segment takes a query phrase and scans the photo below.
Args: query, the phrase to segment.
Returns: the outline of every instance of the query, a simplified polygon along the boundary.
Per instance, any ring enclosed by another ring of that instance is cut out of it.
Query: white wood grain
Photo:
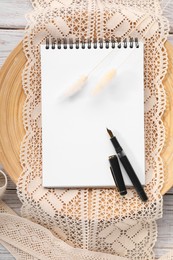
[[[163,15],[169,20],[170,24],[170,30],[173,34],[173,1],[171,0],[161,0],[161,6],[163,11]]]
[[[166,195],[164,196],[163,213],[163,218],[157,221],[158,227],[158,238],[155,247],[155,253],[157,257],[158,257],[166,253],[170,250],[173,249],[173,195]]]
[[[0,260],[14,260],[15,258],[5,249],[7,248],[4,248],[0,243]]]
[[[16,214],[20,215],[20,209],[22,204],[21,203],[17,195],[16,190],[6,190],[6,191],[3,197],[3,200],[10,208],[16,212]]]
[[[16,188],[16,186],[12,181],[8,175],[3,168],[3,166],[0,162],[0,170],[3,170],[5,173],[6,174],[8,183],[7,184],[7,189],[10,190],[15,190]]]
[[[0,54],[0,67],[1,67],[7,57],[10,53],[15,47],[22,39],[24,34],[24,30],[2,30],[1,28],[0,33],[0,47],[1,45]]]
[[[0,3],[0,28],[23,28],[25,27],[27,22],[26,23],[25,14],[32,10],[32,6],[30,0],[1,0]]]
[[[173,188],[171,189],[167,192],[167,194],[172,195],[173,195]],[[173,197],[172,198],[173,200]]]

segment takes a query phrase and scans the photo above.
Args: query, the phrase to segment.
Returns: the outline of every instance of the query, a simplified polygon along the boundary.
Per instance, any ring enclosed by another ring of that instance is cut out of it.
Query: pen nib
[[[112,139],[113,135],[114,136],[111,130],[107,128],[106,128],[108,133]]]

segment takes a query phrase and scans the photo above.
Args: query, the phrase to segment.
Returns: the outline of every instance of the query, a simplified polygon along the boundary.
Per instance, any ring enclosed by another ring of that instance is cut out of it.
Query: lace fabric
[[[158,0],[149,0],[145,1],[139,0],[141,1],[135,0],[132,1],[128,0],[97,0],[93,1],[89,0],[77,0],[79,1],[73,0],[31,0],[32,3],[34,8],[38,10],[38,8],[51,8],[57,5],[66,6],[77,5],[77,4],[81,6],[82,5],[84,4],[87,5],[91,2],[95,2],[96,5],[102,4],[105,6],[110,6],[112,9],[112,6],[121,5],[125,7],[130,7],[133,9],[139,8],[145,12],[148,11],[146,12],[157,14],[161,13],[161,8]]]
[[[162,15],[158,0],[135,1],[125,0],[109,0],[105,1],[93,0],[74,0],[58,1],[40,0],[32,1],[34,9],[27,17],[28,22],[23,43],[23,47],[27,58],[27,62],[23,74],[23,86],[26,96],[26,100],[23,111],[23,120],[26,134],[21,147],[20,157],[23,170],[18,182],[18,195],[23,204],[22,211],[22,216],[31,220],[49,229],[57,239],[60,239],[66,243],[67,247],[80,248],[87,252],[86,250],[100,252],[100,258],[91,258],[92,259],[101,259],[102,254],[112,254],[114,258],[118,256],[135,260],[154,259],[153,248],[157,234],[156,220],[162,216],[162,197],[160,193],[163,183],[163,176],[164,166],[160,154],[164,144],[165,132],[162,120],[162,116],[165,108],[166,100],[164,89],[162,82],[167,69],[167,55],[164,45],[168,35],[168,22]],[[44,42],[47,37],[52,38],[96,38],[110,39],[111,37],[123,39],[130,36],[137,37],[145,43],[145,121],[146,189],[149,199],[148,203],[142,203],[133,189],[129,189],[126,197],[122,198],[116,189],[62,189],[43,189],[42,184],[42,152],[41,119],[41,81],[40,58],[40,44]],[[78,258],[82,259],[91,259],[89,258]]]
[[[87,260],[128,260],[129,258],[86,250],[81,249],[70,246],[61,240],[56,237],[47,229],[35,223],[21,217],[18,217],[5,203],[0,200],[0,243],[18,260],[35,260],[39,259],[44,260],[50,259],[51,260],[61,259],[80,260],[84,259]],[[0,198],[2,197],[6,187],[6,177],[2,171],[0,173]],[[161,260],[173,260],[173,251],[171,251],[164,256],[159,259]],[[133,233],[131,229],[130,233],[133,237]],[[5,183],[1,181],[4,179]]]

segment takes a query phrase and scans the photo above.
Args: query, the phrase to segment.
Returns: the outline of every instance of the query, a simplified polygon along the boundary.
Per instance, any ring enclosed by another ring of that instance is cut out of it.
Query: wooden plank
[[[158,257],[166,253],[170,250],[173,249],[173,207],[173,195],[166,195],[164,196],[163,213],[163,218],[157,221],[158,227],[158,237],[155,248],[155,253],[157,257]]]
[[[2,30],[1,28],[0,33],[0,44],[1,48],[0,53],[0,68],[7,57],[10,53],[15,47],[23,38],[24,32],[24,30]]]
[[[0,28],[25,28],[26,24],[25,14],[31,11],[32,10],[32,6],[30,2],[30,0],[24,0],[26,1],[20,0],[10,0],[1,0],[0,3]],[[171,32],[173,33],[173,14],[172,16],[173,10],[173,2],[172,0],[161,0],[162,6],[163,10],[164,8],[163,14],[169,19],[170,23]],[[168,2],[169,1],[169,4],[167,4]]]
[[[0,243],[0,260],[15,260],[15,258],[3,247]]]
[[[16,190],[6,190],[6,191],[3,197],[3,201],[12,209],[19,215],[20,215],[20,209],[22,204],[21,203],[18,197],[17,196]]]
[[[6,172],[5,172],[7,176],[7,182],[8,180],[7,186],[7,190],[15,190],[16,189],[16,185],[14,183],[10,178]],[[0,163],[0,170],[3,170],[4,171],[3,167]]]
[[[173,188],[167,192],[167,194],[172,195],[173,195]]]
[[[25,28],[25,27],[27,23],[24,15],[32,10],[32,6],[30,0],[1,0],[0,3],[0,28]]]
[[[7,190],[16,190],[16,184],[14,184],[14,182],[10,179],[8,175],[7,176],[8,182],[7,186]]]
[[[173,33],[173,14],[172,16],[173,12],[173,1],[171,0],[161,0],[161,6],[163,11],[163,15],[167,18],[170,24],[170,32]]]

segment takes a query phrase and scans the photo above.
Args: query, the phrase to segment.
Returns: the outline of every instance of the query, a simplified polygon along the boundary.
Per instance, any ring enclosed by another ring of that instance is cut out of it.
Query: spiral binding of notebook
[[[47,38],[46,41],[46,49],[56,49],[56,48],[60,49],[62,48],[66,49],[69,47],[70,49],[77,48],[75,49],[83,48],[81,49],[89,48],[87,49],[95,48],[93,49],[101,48],[99,49],[108,48],[106,49],[113,48],[111,49],[118,48],[139,48],[139,43],[138,38],[130,38],[128,39],[126,38],[122,40],[120,39],[114,40],[116,39],[106,40],[100,39],[99,41],[95,40],[93,42],[89,39],[85,41],[85,40],[78,41],[80,40],[78,39],[75,40],[71,39],[57,39],[57,40],[53,38],[51,39]]]

